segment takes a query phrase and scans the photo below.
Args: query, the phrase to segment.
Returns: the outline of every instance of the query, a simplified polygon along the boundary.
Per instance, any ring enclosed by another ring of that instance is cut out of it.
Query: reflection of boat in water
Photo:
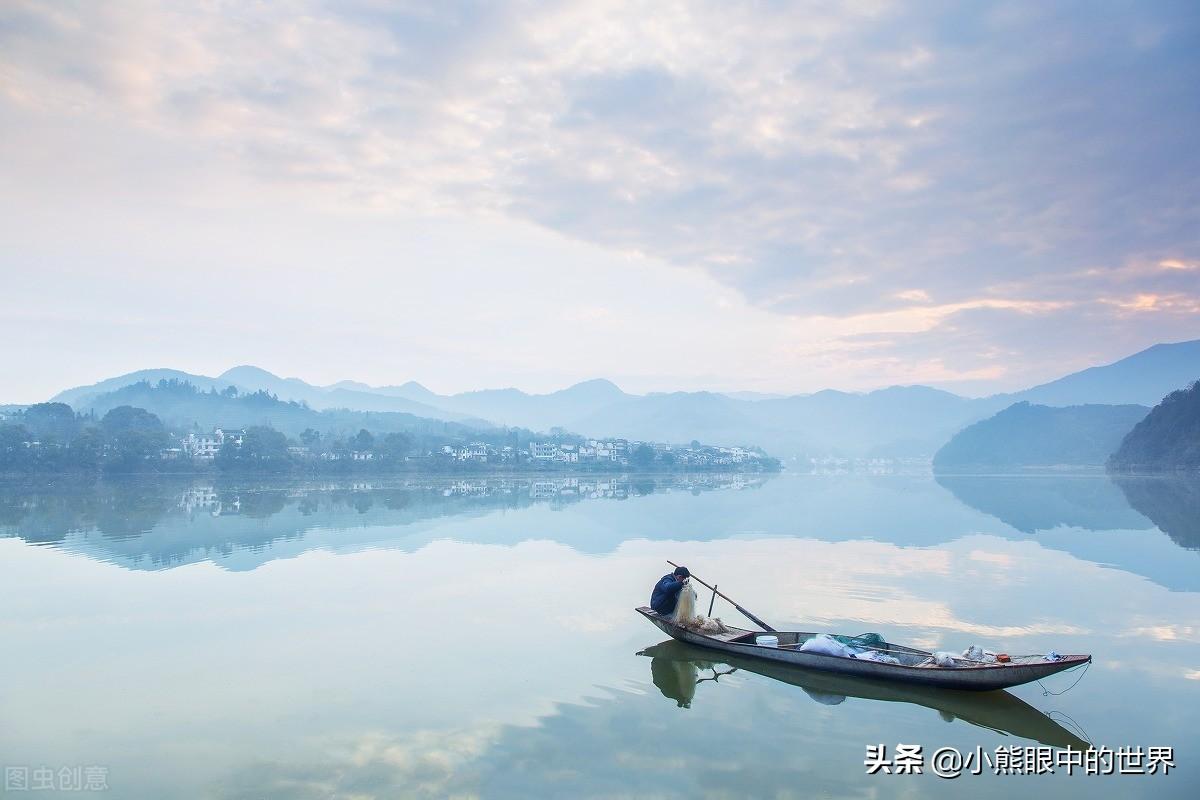
[[[673,639],[641,650],[638,654],[650,657],[653,683],[662,693],[684,707],[690,707],[699,684],[709,681],[719,683],[722,676],[737,671],[753,673],[801,688],[815,701],[827,705],[836,705],[851,697],[889,702],[911,703],[935,710],[947,721],[958,719],[985,728],[1054,746],[1087,749],[1090,745],[1029,704],[1006,691],[974,692],[894,683],[809,669],[729,654],[720,654]]]
[[[945,688],[985,691],[1007,688],[1031,682],[1091,662],[1091,655],[1081,654],[1046,657],[1039,655],[1013,656],[1006,661],[973,661],[963,658],[953,658],[953,665],[942,666],[941,660],[929,652],[883,641],[877,637],[874,643],[855,644],[859,649],[853,658],[799,649],[818,634],[806,632],[771,631],[772,645],[760,643],[761,633],[730,627],[723,628],[721,633],[709,633],[678,624],[672,617],[660,614],[645,606],[636,610],[665,633],[678,640],[724,653],[848,675]],[[883,655],[873,661],[867,655]]]

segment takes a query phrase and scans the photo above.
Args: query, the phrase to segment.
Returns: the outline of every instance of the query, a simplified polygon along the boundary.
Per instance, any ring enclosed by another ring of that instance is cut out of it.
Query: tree
[[[320,441],[322,435],[317,431],[310,427],[300,433],[299,438],[302,444],[307,447],[312,447]]]
[[[126,405],[116,407],[107,412],[101,421],[101,430],[112,443],[112,456],[105,465],[106,470],[116,472],[137,472],[151,470],[158,466],[157,452],[166,445],[168,438],[164,425],[157,416],[141,408]]]
[[[351,440],[351,445],[355,450],[362,451],[370,451],[374,445],[375,440],[373,435],[365,429],[360,429],[359,433]]]
[[[238,390],[235,386],[231,385],[225,388],[221,393],[222,396],[228,398],[232,399],[237,398],[238,394],[239,394]]]
[[[113,437],[125,431],[138,431],[150,433],[165,433],[165,427],[158,416],[142,408],[125,405],[111,409],[101,420],[101,428],[106,436]]]
[[[17,469],[25,465],[30,459],[26,444],[32,438],[29,431],[22,425],[0,425],[0,469]]]
[[[157,464],[159,451],[167,442],[166,430],[152,430],[133,428],[119,430],[112,438],[113,456],[106,465],[106,469],[115,472],[136,472],[152,470]]]
[[[65,403],[40,403],[29,406],[24,413],[24,424],[34,436],[39,438],[52,437],[59,442],[70,442],[78,431],[79,425],[74,410]]]
[[[226,440],[217,456],[216,463],[221,469],[251,469],[272,472],[284,471],[291,466],[291,459],[287,447],[286,436],[273,428],[265,426],[254,426],[246,429],[242,436],[240,446],[233,437]]]
[[[654,462],[655,456],[655,452],[653,448],[646,444],[642,444],[632,453],[632,462],[638,466],[649,466]]]
[[[70,444],[68,455],[68,461],[72,466],[82,469],[93,469],[99,465],[103,453],[104,441],[102,434],[94,427],[89,426],[81,431]]]
[[[384,437],[380,448],[381,452],[381,456],[387,459],[397,461],[403,460],[412,448],[412,439],[408,434],[402,433],[391,433]]]

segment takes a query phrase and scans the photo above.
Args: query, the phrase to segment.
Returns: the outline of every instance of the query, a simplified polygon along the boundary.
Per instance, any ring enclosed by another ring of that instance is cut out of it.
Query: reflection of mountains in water
[[[661,693],[683,707],[691,707],[700,684],[708,682],[720,683],[720,677],[735,671],[750,672],[784,683],[799,687],[813,700],[824,705],[838,705],[848,697],[888,702],[910,703],[935,710],[947,721],[959,719],[974,725],[1059,747],[1088,748],[1087,743],[1027,703],[1006,691],[972,692],[893,684],[759,661],[710,651],[672,640],[644,649],[638,654],[651,657],[652,680]]]
[[[583,553],[608,554],[630,539],[714,541],[735,536],[780,536],[834,542],[875,539],[901,547],[936,547],[973,532],[1031,541],[1074,557],[1141,575],[1171,590],[1200,591],[1200,573],[1191,557],[1177,558],[1178,546],[1196,547],[1197,485],[1163,479],[1122,479],[1121,488],[1102,475],[1014,477],[922,476],[755,476],[700,474],[644,476],[515,477],[468,480],[425,479],[351,483],[274,482],[204,485],[178,479],[43,485],[0,483],[0,536],[11,535],[139,569],[158,569],[207,559],[237,571],[313,549],[352,551],[374,546],[413,552],[447,535],[467,543],[513,545],[532,539],[553,540]],[[569,519],[547,513],[570,509]],[[1172,540],[1152,527],[1159,521]],[[444,523],[456,517],[451,533]]]
[[[1200,477],[1192,476],[1117,477],[1113,478],[1130,505],[1144,515],[1181,547],[1193,550],[1200,549]]]
[[[1200,591],[1200,573],[1192,560],[1175,558],[1176,546],[1196,550],[1198,540],[1197,515],[1200,510],[1200,481],[1157,477],[1113,479],[1101,473],[1086,475],[957,476],[937,474],[936,481],[964,504],[992,516],[1047,547],[1064,550],[1082,559],[1116,567],[1148,578],[1173,591]]]
[[[1151,521],[1130,506],[1122,492],[1104,476],[992,475],[971,476],[936,474],[936,480],[962,502],[978,510],[991,515],[1020,531],[1031,534],[1064,526],[1094,530],[1145,530],[1153,527]]]
[[[229,558],[241,552],[261,554],[269,546],[281,556],[313,547],[362,545],[385,540],[405,549],[428,543],[422,524],[447,517],[544,506],[555,509],[584,500],[621,500],[662,492],[703,492],[755,488],[767,478],[705,473],[645,476],[604,476],[389,482],[205,485],[167,479],[40,485],[26,483],[0,484],[0,535],[17,536],[30,543],[50,544],[135,568],[159,569],[219,556],[231,568],[254,567],[264,558]],[[411,528],[409,541],[396,528]],[[295,541],[295,549],[282,547]]]

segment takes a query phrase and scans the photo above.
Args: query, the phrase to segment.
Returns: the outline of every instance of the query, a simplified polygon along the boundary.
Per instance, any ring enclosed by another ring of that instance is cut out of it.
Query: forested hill
[[[1129,432],[1108,463],[1111,468],[1124,470],[1141,469],[1200,469],[1200,380],[1188,388],[1172,392]]]
[[[964,428],[939,450],[934,459],[934,468],[939,471],[988,470],[1037,466],[1076,465],[1103,466],[1126,435],[1146,414],[1148,409],[1138,405],[1085,405],[1060,408],[1017,403],[989,418]]]
[[[458,423],[425,418],[402,412],[370,412],[346,410],[315,411],[303,403],[281,401],[268,392],[239,393],[233,386],[219,392],[214,389],[203,391],[186,381],[161,380],[156,384],[141,382],[93,398],[81,411],[94,413],[98,417],[119,406],[131,406],[144,409],[156,415],[171,428],[210,430],[215,427],[238,428],[260,425],[270,426],[292,437],[309,428],[339,435],[352,434],[364,428],[377,433],[401,432],[461,436],[469,436],[478,429]]]

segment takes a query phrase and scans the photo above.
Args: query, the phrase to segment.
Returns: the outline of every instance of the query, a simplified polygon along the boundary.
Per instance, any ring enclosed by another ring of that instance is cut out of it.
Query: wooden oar
[[[776,632],[776,630],[749,611],[740,605],[734,600],[718,590],[713,586],[705,582],[694,574],[689,576],[707,588],[712,590],[714,594],[721,597],[733,605],[735,609],[766,631],[771,632]],[[669,560],[666,562],[674,567],[680,566]]]

